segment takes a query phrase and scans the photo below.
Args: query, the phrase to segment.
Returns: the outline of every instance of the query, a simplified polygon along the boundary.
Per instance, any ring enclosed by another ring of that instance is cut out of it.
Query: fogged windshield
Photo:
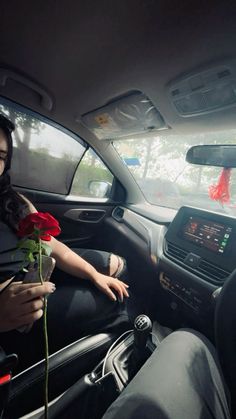
[[[113,145],[116,149],[134,177],[147,200],[152,204],[177,209],[183,205],[189,205],[220,212],[225,212],[236,216],[236,169],[232,169],[230,178],[229,189],[230,197],[228,203],[223,203],[219,201],[211,199],[209,195],[209,187],[213,185],[217,186],[223,168],[217,167],[191,165],[185,161],[185,156],[188,149],[193,145],[208,144],[236,144],[236,130],[225,131],[191,135],[169,135],[164,133],[141,136],[114,141]]]

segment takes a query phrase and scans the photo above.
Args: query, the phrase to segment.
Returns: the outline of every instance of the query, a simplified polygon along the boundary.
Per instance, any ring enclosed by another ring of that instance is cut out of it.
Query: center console
[[[134,320],[134,329],[124,332],[110,347],[102,361],[88,374],[85,375],[77,381],[59,396],[50,402],[48,416],[52,419],[66,419],[74,417],[81,419],[101,419],[109,406],[115,400],[136,374],[152,353],[156,349],[157,345],[153,343],[151,338],[152,332],[152,324],[150,319],[145,315],[141,314]],[[30,419],[44,419],[44,405],[24,417]]]
[[[205,280],[217,285],[223,283],[235,267],[234,253],[236,244],[236,219],[215,213],[212,213],[198,209],[189,207],[182,207],[177,214],[170,226],[165,237],[165,254],[171,259],[176,261],[187,269]]]
[[[235,256],[236,242],[236,219],[223,214],[214,213],[191,207],[181,207],[169,227],[165,235],[163,247],[163,252],[160,262],[160,272],[159,279],[161,288],[169,294],[170,306],[185,311],[184,317],[189,314],[199,321],[202,316],[202,321],[203,329],[210,318],[213,324],[214,310],[214,298],[224,283],[236,266]],[[212,328],[212,323],[208,328]]]

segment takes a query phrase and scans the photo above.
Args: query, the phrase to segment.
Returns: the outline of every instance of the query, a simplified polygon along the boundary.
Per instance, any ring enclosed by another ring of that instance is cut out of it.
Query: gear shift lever
[[[134,347],[135,347],[141,352],[145,351],[147,340],[152,330],[152,323],[149,317],[143,314],[142,314],[137,317],[136,318],[134,322]]]
[[[152,330],[152,323],[149,317],[143,314],[142,314],[135,318],[134,325],[134,337],[133,350],[130,356],[129,367],[130,375],[133,376],[143,364],[146,360],[150,354],[146,347],[148,339]]]
[[[129,334],[123,341],[113,348],[108,357],[105,357],[106,362],[104,371],[108,372],[112,371],[116,379],[119,391],[122,391],[123,389],[135,375],[155,349],[156,347],[152,342],[150,336],[152,329],[152,323],[148,316],[141,314],[134,321],[133,332],[128,331]]]

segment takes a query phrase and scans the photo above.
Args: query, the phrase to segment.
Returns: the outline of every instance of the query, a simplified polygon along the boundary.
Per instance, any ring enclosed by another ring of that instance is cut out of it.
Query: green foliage
[[[34,262],[37,258],[37,256],[41,250],[43,255],[50,256],[51,252],[51,247],[44,242],[40,240],[36,240],[28,238],[24,238],[18,242],[18,246],[17,247],[23,251],[25,256],[24,263],[27,262]]]
[[[36,118],[32,116],[19,111],[13,108],[9,107],[5,105],[0,105],[0,111],[6,114],[7,117],[15,124],[16,128],[20,128],[24,131],[25,130],[33,130],[38,133],[42,128],[44,124],[43,124]]]
[[[92,181],[105,181],[112,184],[113,176],[106,168],[93,166],[90,165],[82,162],[79,166],[79,167],[74,178],[71,194],[89,197],[91,196],[91,194],[89,190],[89,182]]]

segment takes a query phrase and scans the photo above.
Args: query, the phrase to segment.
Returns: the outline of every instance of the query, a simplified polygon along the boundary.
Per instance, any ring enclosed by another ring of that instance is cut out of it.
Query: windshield
[[[212,132],[190,135],[168,135],[164,131],[157,135],[153,133],[143,136],[140,135],[114,141],[113,145],[132,174],[147,200],[152,204],[177,209],[184,205],[188,205],[220,212],[225,212],[231,215],[236,215],[236,169],[232,169],[231,172],[229,188],[230,196],[229,202],[224,203],[211,199],[209,195],[209,187],[212,185],[217,185],[223,168],[216,167],[193,165],[185,161],[185,156],[188,149],[193,145],[208,144],[236,144],[236,129],[227,131]]]

